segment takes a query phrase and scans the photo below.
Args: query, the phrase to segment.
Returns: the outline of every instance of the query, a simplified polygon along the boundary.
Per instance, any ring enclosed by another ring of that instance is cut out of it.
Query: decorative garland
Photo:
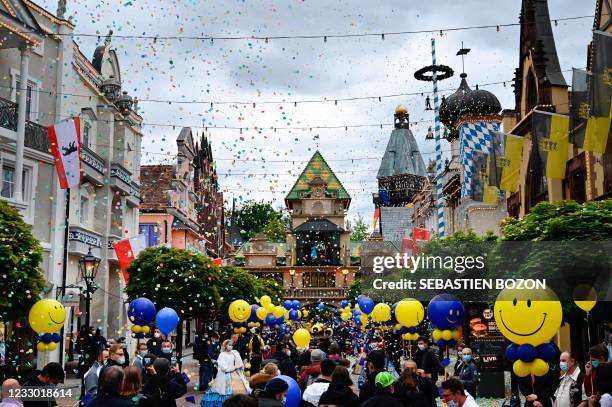
[[[433,75],[435,72],[437,80],[442,80],[450,78],[455,73],[451,67],[443,65],[430,65],[417,70],[414,74],[415,79],[422,81],[433,81]],[[431,75],[425,75],[425,73],[431,73]]]

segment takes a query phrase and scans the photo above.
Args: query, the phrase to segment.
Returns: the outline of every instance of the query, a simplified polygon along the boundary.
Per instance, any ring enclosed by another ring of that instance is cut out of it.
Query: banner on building
[[[546,177],[554,179],[564,179],[566,172],[566,165],[568,157],[569,139],[569,117],[562,115],[546,112],[538,111],[534,111],[533,116],[533,129],[532,148],[537,152],[541,165],[542,172]]]
[[[612,34],[595,30],[593,40],[593,61],[591,83],[591,115],[587,121],[584,142],[584,150],[600,153],[605,153],[610,129],[612,110]]]
[[[590,113],[589,88],[590,76],[588,72],[584,70],[574,68],[572,76],[571,108],[570,111],[570,137],[569,141],[577,147],[582,148],[584,147],[585,132]]]
[[[132,238],[121,240],[113,244],[120,268],[121,268],[125,283],[127,284],[129,277],[127,270],[135,258],[137,258],[138,254],[147,247],[146,235],[139,235]]]
[[[378,207],[376,207],[374,211],[373,220],[373,231],[376,231],[377,225],[380,219],[380,208]]]
[[[80,158],[81,152],[80,120],[77,116],[59,122],[47,128],[48,135],[57,173],[59,178],[60,188],[67,189],[78,185],[81,180],[81,162]]]
[[[489,185],[498,186],[502,190],[509,193],[513,193],[518,191],[519,177],[523,154],[523,150],[524,138],[499,132],[493,134],[492,151],[490,158],[490,168],[494,168],[489,175]]]
[[[379,189],[379,197],[381,201],[384,206],[389,206],[392,204],[391,203],[388,191],[383,189]]]
[[[431,232],[427,229],[425,228],[415,227],[413,231],[413,239],[415,242],[428,241],[429,241],[431,236]]]
[[[477,165],[482,166],[483,161],[485,166],[491,149],[491,141],[494,133],[499,131],[499,122],[481,122],[479,123],[466,123],[462,124],[459,130],[460,140],[460,157],[463,168],[463,176],[461,192],[461,198],[468,197],[481,202],[483,198],[484,185],[481,170]],[[473,190],[476,185],[477,190]]]

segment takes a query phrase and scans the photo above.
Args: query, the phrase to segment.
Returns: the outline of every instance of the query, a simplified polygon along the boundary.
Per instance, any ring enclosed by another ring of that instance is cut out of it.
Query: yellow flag
[[[502,173],[500,187],[504,191],[512,193],[518,191],[519,176],[523,153],[522,154],[524,139],[521,137],[515,136],[507,134],[505,138],[505,148],[502,166]]]
[[[565,179],[566,165],[568,157],[569,137],[569,116],[553,115],[552,114],[550,128],[550,138],[551,144],[547,152],[548,154],[546,165],[546,176],[555,179]]]
[[[612,109],[612,103],[609,117],[590,117],[587,122],[584,145],[583,147],[585,150],[597,153],[605,153],[611,123]]]
[[[498,203],[499,191],[498,187],[487,185],[484,186],[483,197],[483,202],[489,204],[493,205],[497,205]]]

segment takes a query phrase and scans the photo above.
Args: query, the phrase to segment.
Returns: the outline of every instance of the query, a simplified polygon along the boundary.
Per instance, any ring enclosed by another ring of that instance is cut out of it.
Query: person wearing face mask
[[[472,357],[472,352],[470,348],[465,347],[462,351],[462,357],[463,363],[459,374],[459,378],[463,384],[464,388],[471,396],[476,397],[477,393],[478,375],[478,369]]]
[[[244,374],[244,365],[241,356],[237,351],[233,349],[233,342],[230,340],[225,340],[221,346],[222,351],[217,360],[218,373],[203,396],[201,403],[201,407],[219,407],[233,394],[249,394],[251,390]]]
[[[442,391],[442,401],[447,404],[448,407],[479,407],[475,400],[470,394],[465,392],[464,388],[460,380],[456,378],[451,378],[441,383]]]
[[[554,407],[575,407],[579,405],[582,399],[582,392],[581,390],[584,377],[583,373],[570,352],[561,352],[559,366],[562,376],[560,377],[559,384],[554,394],[555,400]]]
[[[418,350],[414,353],[414,359],[419,370],[418,373],[430,378],[436,384],[438,377],[438,373],[441,367],[438,357],[429,348],[429,339],[422,336],[418,338],[417,343]]]
[[[136,356],[135,357],[132,363],[132,365],[140,369],[143,374],[144,372],[144,365],[143,361],[144,357],[148,354],[148,349],[146,343],[142,342],[139,342],[137,346]]]
[[[145,383],[141,391],[142,395],[139,401],[139,407],[176,407],[176,400],[184,395],[187,391],[187,387],[182,375],[179,372],[177,366],[171,367],[169,362],[163,358],[156,358],[150,369],[153,374],[149,381]]]
[[[416,407],[436,407],[436,399],[439,395],[437,387],[430,379],[421,376],[417,374],[417,364],[412,360],[408,360],[404,362],[404,368],[400,376],[398,387],[398,392],[400,392],[400,398],[404,405]]]
[[[272,354],[271,361],[274,361],[277,365],[282,375],[287,375],[297,381],[297,373],[295,365],[291,358],[291,351],[287,345],[283,343],[277,345],[276,352]]]
[[[35,387],[43,389],[50,388],[55,388],[59,383],[63,383],[65,377],[65,373],[61,365],[56,362],[51,362],[43,367],[42,371],[37,370],[33,371],[30,377],[22,384],[22,388],[30,387],[34,388]],[[42,407],[57,406],[56,400],[52,397],[48,399],[27,399],[23,401],[23,407]]]
[[[83,401],[86,401],[96,396],[98,389],[98,383],[100,372],[104,368],[105,363],[109,356],[109,350],[103,349],[99,351],[97,358],[94,362],[89,370],[85,373],[84,378],[84,392]]]
[[[105,367],[112,366],[117,366],[122,367],[125,363],[125,358],[122,345],[116,343],[111,345],[108,351],[109,353],[107,361],[106,359]]]
[[[166,359],[172,364],[173,362],[173,351],[172,344],[169,340],[164,340],[161,344],[160,348],[161,352],[160,356],[159,357]],[[176,362],[176,358],[174,358],[174,362]]]
[[[591,347],[589,351],[590,359],[585,365],[585,372],[582,389],[582,400],[579,407],[586,407],[597,402],[599,397],[598,396],[597,377],[600,366],[607,362],[609,354],[607,348],[601,344]]]
[[[285,405],[285,401],[289,386],[285,381],[279,378],[272,378],[266,385],[263,392],[259,395],[258,402],[259,407],[282,407]]]

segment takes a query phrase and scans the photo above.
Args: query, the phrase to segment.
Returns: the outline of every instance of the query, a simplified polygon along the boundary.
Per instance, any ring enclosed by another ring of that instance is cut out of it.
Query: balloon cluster
[[[458,329],[462,324],[465,314],[465,309],[463,303],[453,295],[444,293],[432,298],[427,309],[429,319],[435,328],[432,333],[432,338],[440,348],[446,348],[456,346],[457,340],[461,337],[461,333]]]
[[[64,306],[58,301],[51,299],[43,299],[36,302],[30,310],[28,317],[29,324],[36,333],[35,340],[37,343],[37,349],[42,352],[55,350],[59,341],[61,340],[61,336],[56,332],[61,329],[66,319],[66,312]]]
[[[264,294],[259,300],[259,304],[253,304],[249,305],[245,300],[236,300],[231,303],[228,309],[228,314],[233,323],[235,333],[245,333],[247,327],[258,327],[261,323],[265,323],[271,327],[279,327],[287,321],[296,321],[303,316],[307,316],[307,312],[300,310],[301,303],[297,300],[285,300],[282,305],[274,305],[270,297]]]
[[[549,342],[561,326],[562,318],[562,308],[557,296],[553,291],[548,288],[544,290],[528,290],[506,289],[500,292],[494,304],[494,318],[501,333],[513,343],[506,349],[506,358],[513,363],[513,371],[518,377],[535,376],[543,376],[549,371],[549,363],[557,358],[557,348]]]
[[[425,316],[425,310],[422,304],[418,301],[414,299],[409,298],[398,301],[392,308],[393,314],[398,323],[396,326],[396,330],[402,334],[402,339],[410,341],[416,340],[419,336],[418,327],[422,322]]]
[[[149,325],[152,323],[155,317],[156,310],[153,302],[146,298],[143,297],[134,299],[129,305],[127,313],[130,321],[134,324],[131,328],[131,330],[135,335],[136,338],[142,338],[149,333],[150,329]]]

